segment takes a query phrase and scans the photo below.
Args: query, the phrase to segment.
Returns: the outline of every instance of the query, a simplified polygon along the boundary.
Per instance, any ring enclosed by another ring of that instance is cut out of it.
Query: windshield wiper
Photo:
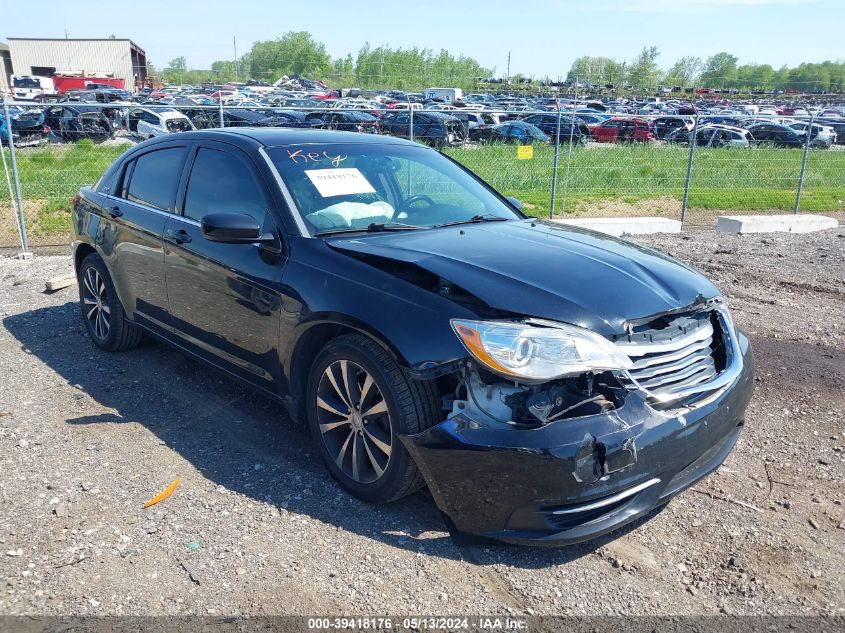
[[[411,230],[429,228],[423,226],[400,223],[392,223],[372,223],[366,228],[367,232],[399,231],[400,230]]]
[[[365,228],[361,227],[347,227],[316,232],[314,236],[321,236],[337,234],[364,232],[372,233],[377,232],[399,231],[423,229],[428,227],[399,223],[372,223]]]
[[[439,224],[435,225],[435,228],[444,227],[467,224],[500,221],[506,221],[512,219],[504,217],[491,215],[484,215],[478,214],[468,219]]]

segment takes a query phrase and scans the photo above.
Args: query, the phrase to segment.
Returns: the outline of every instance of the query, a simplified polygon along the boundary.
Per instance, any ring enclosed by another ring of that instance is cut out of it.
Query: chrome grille
[[[683,318],[663,329],[641,333],[616,343],[632,359],[633,365],[627,372],[637,386],[645,390],[653,402],[667,403],[680,399],[692,392],[699,393],[703,391],[701,387],[720,373],[713,351],[721,342],[722,332],[716,330],[709,314]]]

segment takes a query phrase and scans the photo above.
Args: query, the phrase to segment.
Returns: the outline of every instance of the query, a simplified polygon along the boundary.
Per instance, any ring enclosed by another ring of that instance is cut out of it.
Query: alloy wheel
[[[83,301],[86,319],[88,320],[92,333],[100,340],[106,339],[109,333],[111,312],[108,303],[107,288],[103,279],[95,267],[91,266],[85,270],[83,277]]]
[[[373,377],[358,364],[347,360],[339,360],[330,364],[322,374],[317,391],[317,419],[322,440],[326,449],[338,468],[354,482],[364,484],[373,483],[383,475],[388,466],[393,448],[393,437],[387,403]]]

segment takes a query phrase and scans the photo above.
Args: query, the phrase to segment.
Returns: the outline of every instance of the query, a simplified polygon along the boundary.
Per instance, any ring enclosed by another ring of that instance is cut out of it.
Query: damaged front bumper
[[[593,415],[564,419],[533,429],[521,429],[477,420],[460,413],[420,434],[401,438],[422,472],[439,508],[459,531],[515,543],[565,545],[595,538],[637,519],[716,469],[726,458],[737,441],[754,384],[753,358],[747,338],[737,331],[737,343],[742,356],[742,368],[735,381],[718,395],[694,410],[657,411],[648,404],[642,391],[631,391],[621,408]]]

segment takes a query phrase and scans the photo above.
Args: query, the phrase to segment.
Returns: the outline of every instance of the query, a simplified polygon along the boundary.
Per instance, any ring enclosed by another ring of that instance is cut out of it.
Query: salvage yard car
[[[39,110],[26,110],[16,106],[10,106],[9,111],[12,130],[12,136],[15,146],[37,144],[47,142],[51,133],[50,127],[44,125],[44,113]],[[0,142],[7,145],[9,141],[5,118],[0,109]]]
[[[103,141],[113,137],[112,122],[103,112],[103,108],[96,105],[88,105],[79,103],[61,104],[47,107],[44,111],[44,126],[51,128],[52,132],[67,141],[74,141],[82,139],[90,139],[96,141]]]
[[[182,113],[168,107],[151,107],[129,109],[127,116],[127,127],[129,132],[133,132],[143,139],[174,133],[190,131],[195,129],[190,120]]]
[[[347,111],[343,112],[333,111],[319,111],[306,114],[305,118],[309,125],[315,127],[324,127],[331,130],[335,130],[368,133],[374,133],[378,132],[379,126],[379,122],[377,118],[368,112],[360,111]]]
[[[600,124],[589,126],[591,135],[594,141],[611,143],[620,142],[650,142],[655,139],[654,127],[649,120],[642,118],[630,118],[614,117]]]
[[[529,123],[517,120],[495,125],[470,129],[468,138],[473,141],[484,142],[501,142],[527,145],[536,143],[541,144],[548,144],[551,139],[538,127]]]
[[[811,147],[830,148],[837,140],[837,135],[833,127],[830,126],[813,123],[810,139],[810,143]],[[805,121],[799,121],[788,125],[793,129],[803,136],[806,143],[806,134],[810,124]]]
[[[801,147],[805,144],[806,132],[799,132],[789,126],[781,124],[764,122],[748,126],[748,130],[751,134],[753,138],[753,142],[758,145],[764,145],[776,147]]]
[[[73,201],[74,260],[83,322],[93,343],[106,352],[130,349],[147,333],[203,360],[286,406],[292,418],[306,421],[326,468],[343,488],[367,502],[389,502],[427,486],[453,530],[519,543],[566,544],[599,536],[643,516],[720,466],[737,441],[754,384],[752,352],[715,286],[697,272],[661,253],[602,234],[525,217],[515,199],[506,199],[466,168],[430,148],[391,137],[319,130],[239,128],[182,133],[141,142],[116,160],[93,187],[83,187]]]
[[[588,125],[576,117],[574,122],[571,116],[560,115],[560,121],[558,124],[558,116],[554,113],[550,114],[536,114],[527,116],[520,121],[537,127],[544,133],[553,139],[558,135],[560,143],[568,143],[571,137],[574,143],[579,144],[583,144],[590,140],[591,135]]]
[[[380,125],[383,133],[406,139],[412,138],[435,147],[442,147],[463,142],[466,138],[464,125],[462,121],[446,112],[424,112],[411,114],[407,111],[390,111],[382,117]]]
[[[747,130],[727,125],[713,124],[699,127],[695,134],[696,147],[729,148],[749,148],[754,139]],[[671,143],[689,144],[694,131],[684,128],[678,128],[666,136],[664,140]]]

